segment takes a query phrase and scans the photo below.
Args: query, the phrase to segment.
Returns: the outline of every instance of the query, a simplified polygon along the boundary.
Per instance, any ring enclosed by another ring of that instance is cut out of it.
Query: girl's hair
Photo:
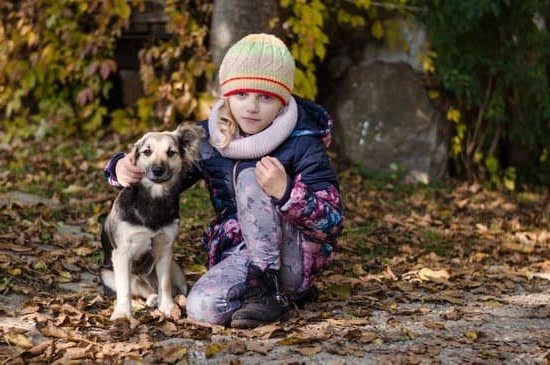
[[[220,108],[219,112],[218,127],[223,137],[223,141],[216,142],[212,140],[210,142],[214,147],[223,149],[233,140],[238,129],[238,125],[231,112],[229,105],[228,99],[224,97],[224,105]]]

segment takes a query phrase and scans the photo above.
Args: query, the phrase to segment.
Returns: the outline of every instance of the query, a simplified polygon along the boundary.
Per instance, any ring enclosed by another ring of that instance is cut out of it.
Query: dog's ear
[[[206,136],[203,128],[199,126],[193,126],[180,124],[174,132],[174,133],[178,140],[181,148],[183,149],[190,159],[194,160],[198,160],[199,156],[199,147],[201,139]]]

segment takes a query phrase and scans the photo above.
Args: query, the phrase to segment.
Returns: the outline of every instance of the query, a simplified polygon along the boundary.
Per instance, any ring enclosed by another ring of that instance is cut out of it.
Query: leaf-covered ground
[[[547,207],[543,208],[543,192],[531,191],[509,195],[458,182],[450,182],[438,187],[393,184],[390,180],[368,180],[351,169],[339,168],[347,220],[337,259],[318,283],[319,298],[299,310],[293,310],[290,321],[247,331],[204,325],[184,319],[166,319],[135,301],[136,320],[128,325],[113,325],[109,320],[113,302],[100,291],[96,276],[101,258],[98,231],[98,216],[108,211],[116,192],[103,181],[102,168],[111,153],[129,146],[119,141],[90,142],[55,138],[33,143],[18,141],[0,145],[0,362],[4,364],[31,363],[114,363],[141,360],[146,363],[286,363],[292,362],[335,363],[489,363],[514,362],[547,364],[550,347],[550,238]],[[197,185],[181,197],[182,220],[176,259],[185,266],[189,281],[194,282],[204,271],[204,259],[197,242],[212,213],[205,189]],[[178,298],[184,312],[184,298]]]

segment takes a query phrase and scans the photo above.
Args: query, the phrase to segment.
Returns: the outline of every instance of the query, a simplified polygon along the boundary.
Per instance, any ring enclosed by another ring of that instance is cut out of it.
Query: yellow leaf
[[[73,248],[72,251],[79,256],[87,256],[95,252],[96,250],[95,248],[82,246],[81,247]]]
[[[466,331],[464,334],[467,338],[473,341],[476,341],[479,337],[477,332],[473,331]]]
[[[224,346],[222,344],[218,343],[212,343],[208,345],[207,345],[204,351],[206,359],[211,358],[212,358],[222,350],[224,349]]]
[[[378,20],[376,20],[371,27],[371,33],[373,36],[375,38],[379,40],[384,36],[384,29],[381,22]]]
[[[361,7],[365,9],[369,9],[371,5],[371,0],[357,0],[356,4],[357,4],[358,7]]]
[[[22,272],[20,268],[16,268],[9,270],[9,273],[13,276],[17,276],[21,275]]]
[[[440,95],[439,91],[435,90],[429,90],[428,95],[429,99],[433,100],[436,99],[440,97]]]
[[[70,282],[73,280],[70,272],[63,270],[59,270],[58,275],[59,273],[59,276],[58,281],[62,283],[69,282]]]
[[[452,107],[450,107],[447,112],[447,119],[456,123],[458,123],[460,120],[461,115],[459,110]]]
[[[25,336],[21,334],[12,333],[8,333],[4,335],[4,339],[6,343],[17,346],[23,348],[29,348],[33,347],[33,344],[31,340]]]

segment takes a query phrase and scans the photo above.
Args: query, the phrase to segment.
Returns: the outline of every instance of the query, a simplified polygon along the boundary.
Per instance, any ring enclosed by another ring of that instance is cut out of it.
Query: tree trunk
[[[228,48],[234,43],[244,36],[251,33],[272,33],[276,34],[280,33],[278,26],[274,29],[270,27],[270,23],[275,19],[279,17],[279,4],[278,0],[253,1],[247,0],[215,0],[210,31],[210,49],[214,63],[219,66]]]

